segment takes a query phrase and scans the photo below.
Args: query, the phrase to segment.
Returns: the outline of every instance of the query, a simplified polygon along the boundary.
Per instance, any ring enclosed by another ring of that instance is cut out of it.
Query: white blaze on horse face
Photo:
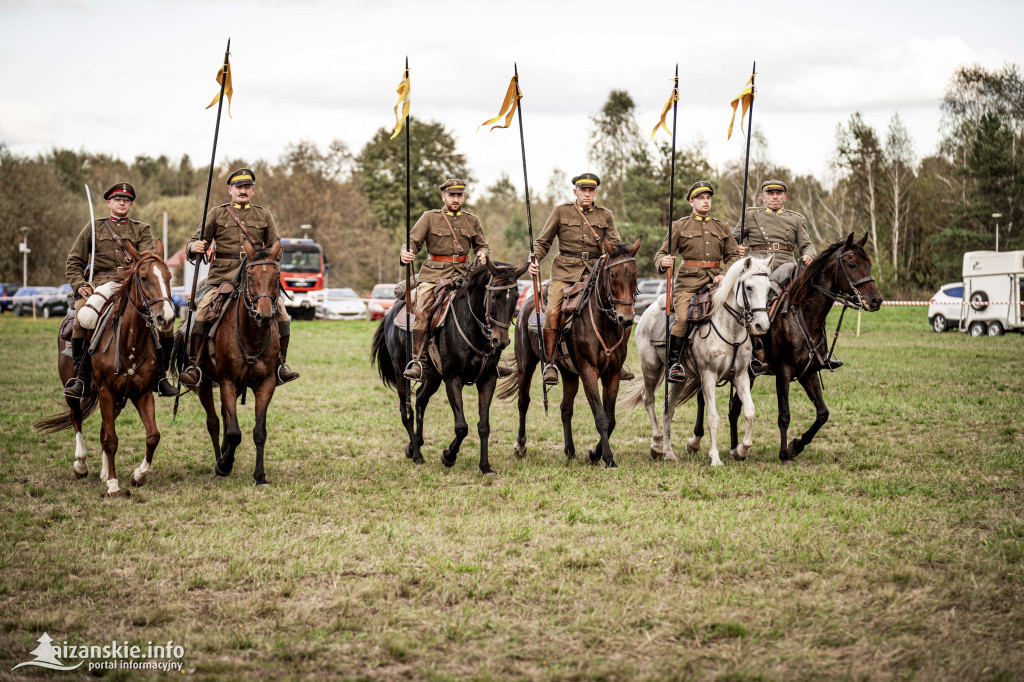
[[[174,311],[169,299],[170,299],[170,293],[167,284],[167,282],[158,271],[156,276],[160,286],[160,296],[169,300],[163,301],[163,309],[162,313],[165,320],[168,320],[170,325],[172,325],[175,318]],[[155,267],[153,271],[157,271]]]
[[[80,431],[76,433],[76,444],[74,470],[80,475],[86,475],[88,470],[86,461],[87,453],[83,435]]]

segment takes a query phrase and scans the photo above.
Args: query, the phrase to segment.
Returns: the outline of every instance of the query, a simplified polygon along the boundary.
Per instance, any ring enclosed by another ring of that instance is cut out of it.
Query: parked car
[[[372,289],[367,306],[371,320],[375,320],[382,319],[391,309],[395,305],[396,301],[394,294],[394,284],[384,283],[378,283]]]
[[[175,286],[171,288],[171,297],[175,312],[175,317],[182,317],[186,316],[188,303],[185,286]]]
[[[355,291],[350,288],[342,288],[338,289],[328,289],[325,303],[317,307],[315,317],[327,320],[366,320],[368,316],[367,306]]]
[[[17,291],[20,285],[16,283],[0,283],[0,313],[4,312],[11,309],[13,296]]]
[[[636,296],[634,309],[635,315],[639,316],[662,295],[666,293],[666,280],[663,278],[641,278],[638,282],[638,295]]]
[[[939,333],[959,327],[963,301],[964,287],[961,282],[942,285],[930,301],[927,312],[927,317],[934,331]]]
[[[34,303],[36,314],[46,318],[66,315],[68,308],[67,296],[61,293],[57,287],[35,287],[31,286],[19,288],[12,299],[11,311],[16,315],[33,315],[33,303]]]

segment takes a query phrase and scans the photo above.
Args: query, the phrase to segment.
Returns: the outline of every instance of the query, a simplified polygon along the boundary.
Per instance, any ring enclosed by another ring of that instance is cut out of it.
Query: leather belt
[[[686,266],[708,269],[718,268],[720,264],[720,261],[709,261],[689,260],[685,259],[681,262]]]
[[[442,256],[431,254],[429,254],[429,260],[448,263],[465,263],[469,257],[465,255]]]
[[[241,261],[244,254],[240,252],[236,255],[232,254],[221,254],[219,253],[215,254],[214,259],[215,261],[222,260],[237,261]]]
[[[115,270],[103,270],[95,272],[93,276],[121,275],[124,271],[124,267],[119,267]]]
[[[574,252],[559,250],[559,255],[565,257],[586,260],[598,259],[602,254],[599,252]]]
[[[752,250],[779,250],[791,252],[794,251],[794,247],[788,245],[776,243],[771,243],[769,244],[763,244],[755,245],[748,247]]]

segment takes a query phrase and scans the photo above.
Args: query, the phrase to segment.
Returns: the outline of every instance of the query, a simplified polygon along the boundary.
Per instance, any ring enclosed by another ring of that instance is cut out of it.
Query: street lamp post
[[[27,287],[27,256],[31,251],[27,245],[27,235],[30,229],[28,226],[23,226],[19,228],[23,235],[23,240],[19,245],[19,249],[23,254],[23,287]]]
[[[995,244],[995,251],[998,252],[999,250],[999,226],[998,219],[1002,217],[1002,213],[994,213],[990,216],[996,220],[995,227],[995,233],[996,237]]]

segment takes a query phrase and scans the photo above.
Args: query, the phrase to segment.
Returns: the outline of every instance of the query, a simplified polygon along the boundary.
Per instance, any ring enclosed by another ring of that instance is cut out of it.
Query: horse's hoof
[[[658,462],[662,462],[665,458],[663,453],[660,453],[651,448],[650,453],[653,461]]]
[[[496,472],[489,468],[485,470],[481,470],[481,473],[486,476],[496,476]]]
[[[419,465],[425,464],[425,461],[421,453],[417,451],[412,458],[413,463]]]
[[[664,460],[670,462],[675,462],[679,461],[671,450],[664,453]]]
[[[723,462],[719,459],[717,459],[711,461],[711,466],[714,467],[719,467],[723,466]]]
[[[261,479],[254,479],[254,486],[258,487],[261,486],[267,486],[271,485],[269,481],[267,481],[265,477]]]
[[[803,451],[804,447],[802,443],[798,439],[794,439],[790,441],[787,449],[790,455],[790,459],[794,459]]]
[[[695,446],[691,445],[690,441],[687,441],[686,448],[687,453],[691,455],[696,455],[699,451],[699,445]]]
[[[138,482],[133,475],[129,480],[130,485],[133,487],[142,487],[146,481],[144,479],[139,481]]]
[[[229,476],[233,467],[226,467],[226,472],[221,466],[219,461],[215,461],[215,477],[224,478]]]
[[[73,472],[76,479],[80,480],[86,478],[88,474],[88,473],[87,469],[86,471],[81,473],[79,472],[75,469],[73,469]]]
[[[412,452],[412,445],[411,443],[407,443],[405,447],[405,456],[410,459],[414,457],[413,453]]]
[[[454,466],[456,462],[456,458],[449,461],[447,458],[448,452],[446,449],[442,454],[441,459],[442,463],[445,467],[450,468]]]
[[[526,457],[527,453],[527,448],[525,445],[521,447],[517,444],[514,448],[514,452],[513,453],[516,458],[521,459]]]
[[[749,451],[741,453],[742,448],[735,448],[729,451],[734,460],[743,461],[747,459]]]
[[[594,450],[592,449],[588,451],[588,456],[591,463],[596,463],[600,459],[600,455]]]
[[[107,498],[111,498],[126,499],[130,498],[131,494],[128,489],[119,489],[112,493],[108,491],[103,493],[100,497]]]
[[[606,468],[609,469],[617,469],[618,467],[614,460],[610,461],[606,463]]]

